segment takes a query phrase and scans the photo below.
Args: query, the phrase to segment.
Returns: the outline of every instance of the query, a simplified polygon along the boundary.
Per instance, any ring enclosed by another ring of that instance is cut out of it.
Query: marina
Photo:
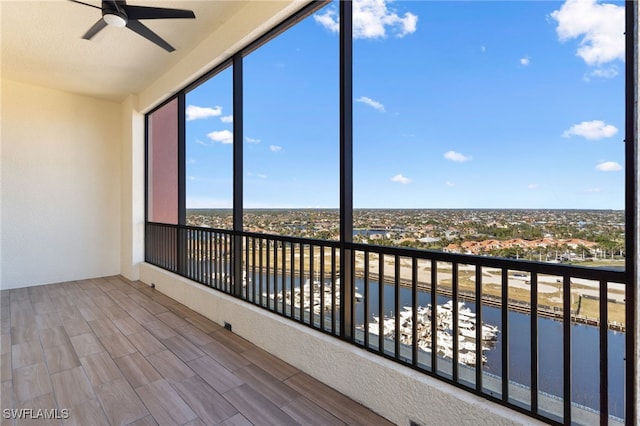
[[[297,286],[291,291],[281,291],[277,293],[270,293],[264,292],[261,296],[292,306],[305,309],[310,306],[314,313],[318,314],[322,311],[329,311],[333,308],[339,308],[340,304],[340,281],[338,277],[333,285],[329,283],[322,284],[320,281],[314,280],[312,284],[308,278],[303,286]],[[355,291],[354,298],[356,303],[362,302],[363,296],[359,293]],[[246,277],[244,283],[246,287]]]
[[[558,307],[538,304],[537,312],[538,316],[558,320],[562,320],[564,316],[563,310]],[[529,302],[512,298],[507,298],[508,310],[527,314],[531,314],[531,305]],[[600,322],[599,318],[593,318],[580,314],[579,310],[571,311],[571,322],[581,324],[592,326],[599,326]],[[499,308],[502,306],[502,298],[487,294],[482,294],[481,299],[483,305]],[[476,293],[460,290],[458,292],[458,298],[463,301],[472,302],[476,302]],[[449,286],[439,284],[437,288],[437,294],[451,298],[453,295],[453,289]],[[625,332],[625,324],[613,321],[609,321],[607,325],[610,330],[620,332]],[[418,282],[417,286],[420,291],[431,292],[431,284]],[[399,278],[400,287],[411,288],[412,284],[410,279]],[[378,275],[372,271],[368,275],[371,280],[378,280]],[[360,277],[364,276],[363,271],[356,271],[356,276]],[[617,303],[625,303],[611,298],[608,302]],[[386,281],[392,282],[394,277],[385,277]],[[592,296],[584,295],[579,298],[595,298]]]
[[[446,359],[453,359],[454,339],[457,339],[458,351],[458,363],[475,366],[478,354],[478,343],[476,339],[476,315],[462,302],[458,302],[458,321],[457,328],[458,334],[454,336],[453,315],[453,304],[451,300],[436,307],[436,353]],[[433,310],[431,305],[417,307],[417,315],[416,332],[418,349],[431,354],[434,349],[432,332]],[[399,328],[400,334],[400,343],[406,345],[412,345],[413,339],[413,308],[405,305],[398,316],[400,320]],[[368,323],[368,332],[374,335],[379,335],[381,330],[384,338],[394,338],[396,328],[396,317],[384,316],[381,321],[379,316],[373,315],[373,322]],[[479,346],[483,365],[488,361],[485,352],[494,347],[499,333],[498,327],[483,322],[481,326],[482,341]],[[358,326],[359,329],[364,330],[364,326]]]

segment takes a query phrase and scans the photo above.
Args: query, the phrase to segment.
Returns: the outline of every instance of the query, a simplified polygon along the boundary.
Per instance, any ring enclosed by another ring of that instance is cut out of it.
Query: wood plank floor
[[[0,383],[1,425],[287,425],[291,424],[316,425],[350,424],[385,425],[390,423],[366,408],[184,306],[139,282],[130,282],[120,276],[0,291]],[[40,410],[58,410],[57,417],[65,417],[63,410],[69,410],[67,419],[6,419],[5,409],[33,409],[27,417],[45,416]]]

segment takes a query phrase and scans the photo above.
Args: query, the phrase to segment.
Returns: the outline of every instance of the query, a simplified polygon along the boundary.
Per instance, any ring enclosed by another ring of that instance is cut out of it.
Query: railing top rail
[[[270,234],[251,232],[238,232],[240,235],[253,238],[269,239],[277,241],[295,243],[307,245],[322,246],[329,247],[340,248],[341,246],[340,242],[336,241],[328,240],[316,239],[300,237],[277,235],[278,234]]]
[[[398,247],[370,245],[369,244],[349,243],[346,247],[353,250],[373,252],[381,254],[395,255],[420,259],[497,268],[504,268],[509,270],[551,275],[568,276],[579,278],[619,283],[626,283],[626,273],[622,271],[602,268],[593,268],[571,265],[524,260],[443,252],[438,251]]]
[[[525,260],[463,254],[402,247],[385,246],[357,243],[342,243],[338,241],[325,240],[251,232],[238,231],[194,226],[147,222],[151,225],[177,228],[232,235],[298,244],[351,249],[349,250],[369,252],[384,255],[389,255],[452,263],[473,265],[494,268],[503,268],[508,270],[560,276],[618,283],[627,283],[627,273],[622,270],[614,270],[603,268],[592,268],[580,266],[540,262]]]

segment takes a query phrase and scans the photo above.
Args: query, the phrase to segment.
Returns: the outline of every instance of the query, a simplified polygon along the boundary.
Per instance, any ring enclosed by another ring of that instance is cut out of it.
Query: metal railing
[[[624,422],[624,361],[625,273],[621,271],[409,249],[151,223],[146,224],[146,261],[328,334],[339,337],[365,349],[503,405],[553,424],[615,424]],[[341,271],[352,271],[348,276],[342,276]]]

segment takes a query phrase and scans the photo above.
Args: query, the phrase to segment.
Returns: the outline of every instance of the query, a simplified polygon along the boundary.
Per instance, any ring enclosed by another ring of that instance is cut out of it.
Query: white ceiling
[[[28,1],[20,0],[0,0],[1,77],[14,80],[121,102],[129,94],[140,92],[169,68],[176,64],[209,35],[249,3],[243,0],[223,1],[203,0],[199,1],[183,0],[128,0],[126,4],[186,9],[194,11],[197,19],[152,20],[141,21],[173,46],[177,50],[169,53],[126,28],[106,27],[90,41],[80,38],[101,16],[100,10],[65,0]],[[101,0],[85,0],[90,4],[100,6]]]

